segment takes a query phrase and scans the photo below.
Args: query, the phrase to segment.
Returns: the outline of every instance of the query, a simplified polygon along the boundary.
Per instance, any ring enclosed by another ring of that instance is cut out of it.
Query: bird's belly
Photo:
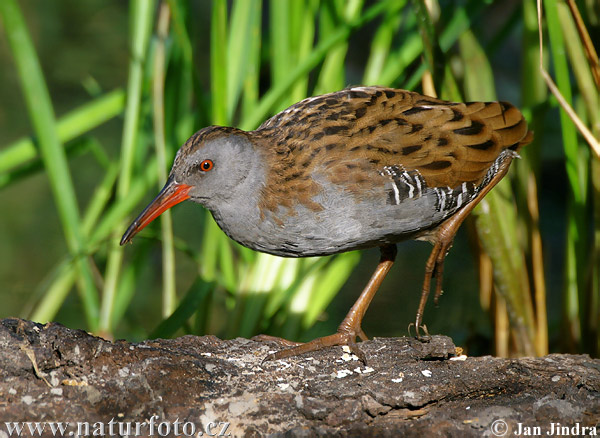
[[[435,196],[424,195],[418,198],[409,198],[397,205],[365,198],[360,200],[349,194],[342,195],[338,193],[335,197],[319,199],[322,210],[314,211],[302,205],[295,205],[293,210],[281,209],[276,212],[267,212],[262,215],[257,211],[250,217],[240,220],[239,215],[229,217],[221,212],[213,214],[219,225],[227,235],[241,244],[255,250],[285,257],[300,257],[329,255],[357,249],[369,248],[397,242],[411,238],[441,222],[451,212],[435,211]],[[381,196],[374,199],[382,200]]]

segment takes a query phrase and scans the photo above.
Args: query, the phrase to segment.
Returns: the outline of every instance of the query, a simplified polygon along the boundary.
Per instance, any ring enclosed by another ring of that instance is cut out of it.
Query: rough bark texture
[[[56,324],[42,325],[18,319],[0,320],[0,437],[7,436],[5,422],[42,421],[89,422],[92,431],[103,421],[108,435],[108,422],[148,422],[142,429],[142,436],[150,436],[149,420],[178,422],[192,422],[206,433],[209,423],[215,423],[208,431],[217,436],[226,425],[229,436],[272,436],[276,437],[345,436],[496,436],[502,432],[512,436],[528,427],[540,426],[543,436],[556,423],[570,427],[596,426],[600,434],[600,360],[581,355],[552,355],[541,358],[504,359],[489,357],[455,358],[456,350],[450,338],[435,335],[428,344],[407,338],[377,339],[359,344],[368,361],[366,366],[338,347],[283,361],[260,363],[267,353],[278,348],[275,344],[241,339],[222,341],[214,337],[186,336],[170,340],[154,340],[136,344],[121,341],[111,342]],[[165,436],[166,425],[153,436]],[[169,437],[176,432],[172,423]]]

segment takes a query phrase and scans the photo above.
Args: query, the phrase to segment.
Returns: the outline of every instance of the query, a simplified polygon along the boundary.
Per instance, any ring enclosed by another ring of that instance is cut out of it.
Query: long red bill
[[[161,214],[168,209],[190,197],[188,193],[192,186],[184,184],[180,184],[176,183],[170,178],[157,196],[142,212],[132,223],[124,234],[119,245],[124,245],[132,240],[134,236]]]

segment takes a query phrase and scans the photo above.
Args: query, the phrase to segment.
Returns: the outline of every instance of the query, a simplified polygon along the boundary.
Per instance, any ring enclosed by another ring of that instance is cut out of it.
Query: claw
[[[418,325],[415,323],[411,322],[408,327],[408,333],[410,337],[411,329],[413,327],[415,327],[415,338],[420,341],[423,342],[430,342],[431,338],[430,333],[429,335],[428,330],[426,324]],[[421,329],[424,331],[425,335],[421,335],[420,331]]]

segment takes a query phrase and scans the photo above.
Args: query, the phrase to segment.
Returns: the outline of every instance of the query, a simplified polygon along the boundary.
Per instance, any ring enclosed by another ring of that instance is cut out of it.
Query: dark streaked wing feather
[[[271,118],[250,134],[271,154],[272,171],[259,204],[261,208],[273,211],[279,206],[287,207],[293,215],[294,199],[313,210],[318,210],[322,207],[311,200],[321,187],[310,176],[322,170],[332,182],[343,185],[345,189],[358,194],[368,194],[370,187],[382,185],[391,178],[381,173],[385,167],[396,166],[408,172],[418,172],[428,187],[458,187],[464,182],[477,186],[483,182],[489,169],[504,150],[511,149],[516,151],[532,139],[520,111],[508,103],[494,102],[451,103],[412,92],[378,87],[359,87],[303,100]]]

